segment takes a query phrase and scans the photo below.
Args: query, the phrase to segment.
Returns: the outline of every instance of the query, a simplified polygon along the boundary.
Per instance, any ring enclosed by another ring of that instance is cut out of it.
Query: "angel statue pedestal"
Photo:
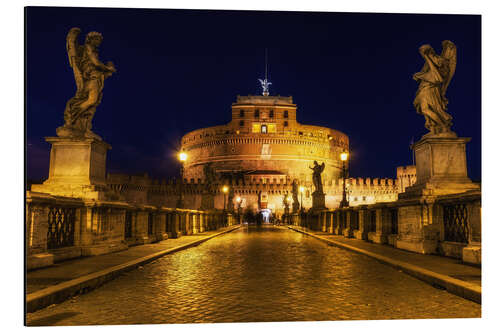
[[[470,138],[460,138],[452,135],[449,137],[439,137],[428,136],[423,138],[412,146],[415,152],[417,179],[415,184],[407,188],[404,193],[399,194],[399,199],[424,196],[434,196],[460,193],[472,190],[479,189],[479,186],[471,181],[468,177],[467,171],[466,148],[466,143],[470,141]]]
[[[322,209],[326,209],[325,200],[325,193],[324,193],[316,191],[312,193],[312,209],[315,210]]]
[[[98,200],[105,199],[106,189],[106,160],[107,150],[112,148],[110,145],[103,141],[92,138],[83,139],[52,137],[47,137],[46,141],[52,144],[50,156],[49,178],[42,185],[32,185],[32,191],[48,193],[53,195],[66,196]]]

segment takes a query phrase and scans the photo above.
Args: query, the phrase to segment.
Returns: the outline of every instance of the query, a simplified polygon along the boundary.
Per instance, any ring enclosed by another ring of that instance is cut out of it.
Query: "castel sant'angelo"
[[[299,202],[306,209],[312,206],[312,194],[314,190],[312,168],[315,162],[325,167],[322,173],[323,190],[325,194],[325,204],[327,208],[337,208],[342,199],[343,185],[341,153],[349,151],[349,137],[340,131],[326,127],[302,124],[297,121],[298,108],[291,96],[271,96],[265,89],[262,96],[238,96],[231,107],[232,119],[228,124],[198,129],[185,134],[181,141],[181,151],[186,153],[189,157],[186,161],[182,173],[186,184],[204,184],[207,180],[207,169],[213,174],[218,186],[228,185],[230,189],[229,204],[231,208],[239,206],[244,209],[265,210],[280,215],[284,212],[287,196],[291,197],[294,181],[302,190],[298,195]],[[347,198],[351,206],[397,200],[397,194],[414,182],[414,170],[410,168],[398,168],[398,179],[347,178]],[[215,208],[221,208],[224,204],[220,192],[215,204]]]
[[[256,181],[264,183],[282,183],[295,179],[303,183],[311,179],[311,168],[314,161],[326,163],[323,178],[326,182],[337,179],[341,176],[342,165],[340,159],[340,152],[348,150],[349,141],[345,134],[329,128],[309,125],[303,125],[297,122],[297,106],[293,102],[292,97],[272,96],[237,96],[237,101],[232,104],[232,119],[229,124],[200,129],[190,132],[183,136],[181,150],[187,152],[189,157],[184,169],[184,178],[203,178],[204,165],[208,164],[215,169],[216,174],[222,179],[240,179],[246,181]]]

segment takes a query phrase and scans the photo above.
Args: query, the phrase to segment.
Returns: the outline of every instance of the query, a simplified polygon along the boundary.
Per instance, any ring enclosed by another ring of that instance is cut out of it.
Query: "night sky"
[[[442,40],[449,39],[457,45],[458,57],[457,70],[448,90],[449,112],[454,118],[453,130],[461,137],[473,137],[467,148],[469,175],[474,181],[481,179],[481,17],[476,15],[435,15],[226,11],[60,8],[30,8],[26,9],[26,117],[27,179],[47,179],[50,145],[43,138],[56,135],[55,129],[63,124],[63,113],[67,100],[73,96],[76,89],[65,47],[66,34],[71,27],[81,27],[80,44],[89,31],[99,31],[105,38],[100,48],[101,62],[113,61],[118,71],[105,81],[103,100],[94,116],[93,131],[114,147],[108,154],[107,171],[134,174],[147,173],[155,178],[170,178],[180,173],[174,154],[184,133],[195,129],[228,123],[231,116],[231,105],[238,95],[261,94],[257,79],[264,76],[264,53],[268,48],[270,95],[292,96],[298,106],[297,117],[300,123],[330,127],[349,135],[351,152],[350,175],[356,177],[396,177],[396,167],[413,163],[409,143],[426,133],[423,116],[416,114],[412,104],[418,86],[411,76],[422,69],[423,62],[417,47],[429,43],[440,54]]]

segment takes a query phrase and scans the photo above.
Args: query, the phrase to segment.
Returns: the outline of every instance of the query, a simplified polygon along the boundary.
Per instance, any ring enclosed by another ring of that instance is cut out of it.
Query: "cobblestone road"
[[[137,270],[127,273],[89,293],[27,315],[28,325],[76,325],[99,324],[179,323],[218,322],[296,321],[439,318],[481,317],[481,306],[433,287],[368,257],[331,246],[307,236],[283,228],[273,227],[244,227],[236,231],[213,239],[196,247],[166,256]]]

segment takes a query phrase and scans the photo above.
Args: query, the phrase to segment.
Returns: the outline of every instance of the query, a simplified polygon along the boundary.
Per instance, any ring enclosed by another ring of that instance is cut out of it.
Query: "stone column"
[[[327,230],[327,213],[326,211],[322,211],[321,214],[321,219],[322,225],[321,230],[322,232],[326,232]]]
[[[199,232],[202,233],[205,231],[205,217],[206,217],[205,213],[200,213],[199,216]]]
[[[330,233],[334,233],[334,229],[333,222],[334,212],[329,211],[327,214],[327,219],[328,223],[327,232]]]
[[[37,268],[49,266],[54,263],[54,255],[47,252],[47,241],[48,219],[48,213],[49,209],[47,204],[32,203],[28,192],[26,200],[27,201],[26,216],[26,239],[27,269],[29,270]]]
[[[97,231],[97,219],[95,215],[97,214],[95,205],[91,202],[86,202],[85,206],[81,208],[81,214],[80,235],[80,239],[79,246],[89,246],[93,244],[93,233]]]
[[[368,238],[368,226],[370,221],[369,220],[369,215],[365,204],[357,211],[358,215],[359,227],[359,230],[356,231],[354,235],[356,239],[367,240]]]
[[[172,212],[172,234],[172,238],[178,238],[181,234],[181,213],[178,211],[176,210]]]
[[[144,210],[141,210],[137,212],[136,226],[136,234],[137,240],[139,244],[143,244],[150,243],[150,239],[148,233],[148,216],[149,212]]]
[[[346,227],[343,231],[342,233],[344,237],[351,238],[353,237],[353,230],[351,224],[351,214],[355,213],[354,212],[352,209],[348,209],[344,211],[346,215]]]
[[[384,208],[376,208],[376,231],[373,237],[373,243],[384,244],[388,243],[387,237],[389,233],[390,219],[390,213],[388,209]]]
[[[481,264],[482,261],[481,256],[481,201],[477,200],[467,204],[468,219],[469,227],[469,242],[467,246],[462,249],[462,260],[467,263],[474,264]]]
[[[341,218],[341,211],[342,210],[338,209],[332,214],[334,214],[333,219],[333,233],[336,235],[342,235]]]
[[[425,254],[432,254],[437,253],[438,243],[440,231],[440,226],[434,223],[435,209],[433,200],[428,202],[424,200],[421,202],[415,202],[412,204],[408,201],[408,205],[399,207],[398,218],[398,223],[399,233],[396,242],[396,247],[410,251]]]
[[[165,212],[162,212],[158,211],[157,218],[158,223],[157,224],[157,235],[159,240],[161,240],[168,239],[167,226],[167,217]]]

